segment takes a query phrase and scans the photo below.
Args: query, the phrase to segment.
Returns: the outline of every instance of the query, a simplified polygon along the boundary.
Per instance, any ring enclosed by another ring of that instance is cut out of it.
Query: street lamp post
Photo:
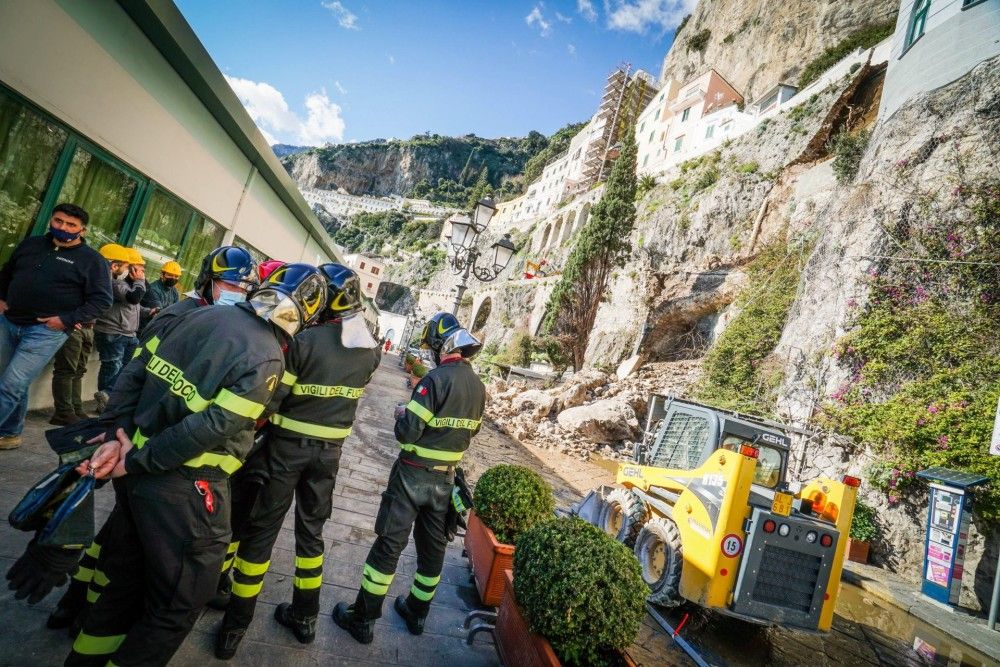
[[[453,308],[453,314],[457,315],[461,301],[467,289],[470,275],[481,282],[494,281],[509,263],[516,249],[507,233],[484,252],[477,245],[480,236],[497,210],[491,197],[487,196],[475,204],[470,216],[462,216],[451,221],[451,234],[448,238],[451,247],[450,264],[454,273],[460,277],[456,292]]]

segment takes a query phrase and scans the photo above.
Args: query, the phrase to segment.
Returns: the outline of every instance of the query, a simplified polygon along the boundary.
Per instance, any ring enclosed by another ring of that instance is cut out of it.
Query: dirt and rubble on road
[[[487,386],[487,415],[499,430],[533,450],[552,450],[582,459],[596,456],[613,459],[632,453],[632,444],[642,436],[649,396],[653,394],[684,395],[700,376],[700,364],[697,360],[648,363],[624,379],[598,370],[584,370],[552,388],[531,387],[526,381],[494,379]]]

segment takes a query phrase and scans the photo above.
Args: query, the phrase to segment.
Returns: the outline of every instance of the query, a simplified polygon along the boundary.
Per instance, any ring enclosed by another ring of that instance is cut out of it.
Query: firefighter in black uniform
[[[467,360],[480,351],[481,343],[467,332],[451,313],[437,313],[426,323],[422,336],[422,345],[431,348],[437,364],[415,387],[409,403],[397,415],[394,432],[402,450],[391,471],[374,526],[377,538],[366,559],[359,591],[353,606],[341,601],[332,612],[335,622],[363,644],[373,641],[374,620],[381,616],[382,603],[393,579],[399,557],[406,545],[412,528],[417,552],[417,572],[408,596],[396,598],[394,608],[405,620],[409,631],[415,635],[421,634],[431,601],[440,580],[448,537],[446,524],[454,486],[455,468],[480,427],[485,403],[485,387]]]
[[[256,287],[257,268],[252,256],[245,249],[234,246],[222,246],[212,251],[203,258],[200,271],[194,283],[194,291],[187,294],[186,298],[162,310],[142,331],[142,343],[147,343],[176,318],[205,305],[245,300],[247,292]],[[88,603],[96,601],[108,580],[105,569],[99,562],[101,552],[107,542],[109,523],[105,523],[85,552],[67,590],[47,620],[48,628],[63,628],[71,626],[77,619]],[[134,355],[138,357],[142,350],[139,346]]]
[[[326,283],[315,268],[303,265],[307,270],[286,273],[281,283],[270,281],[252,294],[248,303],[226,308],[206,306],[167,325],[124,370],[115,387],[105,417],[117,427],[117,440],[106,443],[77,469],[82,473],[92,468],[96,477],[122,478],[116,488],[116,506],[110,519],[109,549],[104,560],[110,581],[86,617],[65,665],[166,665],[191,629],[201,608],[213,593],[230,535],[230,498],[228,476],[239,468],[251,445],[255,420],[263,413],[285,369],[282,347],[325,303]]]
[[[381,349],[369,332],[360,312],[362,308],[360,282],[355,272],[337,263],[319,266],[327,281],[328,303],[317,323],[296,336],[286,353],[286,373],[296,378],[270,421],[267,449],[269,475],[240,539],[234,565],[232,595],[216,641],[215,655],[222,660],[232,658],[251,621],[276,538],[294,495],[296,551],[292,603],[279,604],[274,613],[279,623],[291,629],[302,644],[314,641],[322,576],[324,545],[322,529],[332,510],[332,497],[344,439],[350,434],[359,401],[380,360]]]

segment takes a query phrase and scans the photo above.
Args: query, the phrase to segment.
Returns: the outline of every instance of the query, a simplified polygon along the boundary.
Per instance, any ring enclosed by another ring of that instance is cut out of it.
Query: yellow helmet
[[[109,243],[100,247],[99,252],[104,258],[110,262],[119,262],[128,263],[132,262],[130,250],[116,243]]]
[[[143,258],[138,250],[134,248],[125,248],[126,251],[129,257],[127,260],[130,264],[134,264],[144,266],[145,262]]]
[[[182,269],[178,262],[172,260],[167,262],[162,266],[161,273],[173,276],[178,277],[182,274]]]

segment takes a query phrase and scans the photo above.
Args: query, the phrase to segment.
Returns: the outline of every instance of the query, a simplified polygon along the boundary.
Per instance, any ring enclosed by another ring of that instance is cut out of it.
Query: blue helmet
[[[345,266],[335,263],[326,263],[318,267],[321,273],[325,276],[327,283],[327,302],[323,318],[340,318],[349,316],[360,311],[362,306],[360,280],[356,272]]]
[[[212,251],[204,257],[199,273],[194,284],[196,290],[212,303],[210,287],[213,280],[221,280],[247,291],[251,290],[258,285],[256,262],[248,251],[236,246],[222,246]]]
[[[325,276],[315,266],[303,263],[284,264],[272,272],[264,282],[249,296],[249,302],[259,316],[285,331],[288,335],[293,336],[317,319],[327,303],[327,290]]]

